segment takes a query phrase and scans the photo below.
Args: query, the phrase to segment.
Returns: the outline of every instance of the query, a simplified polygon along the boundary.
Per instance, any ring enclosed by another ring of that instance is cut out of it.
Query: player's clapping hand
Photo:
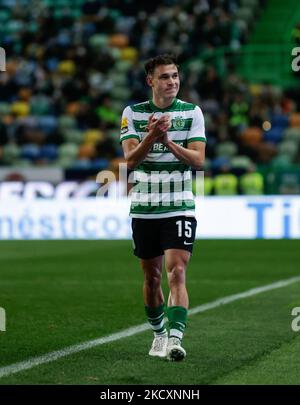
[[[148,128],[149,130],[155,138],[159,138],[165,136],[168,130],[171,126],[171,118],[169,114],[161,114],[159,117],[158,113],[155,113],[150,116],[148,123]]]

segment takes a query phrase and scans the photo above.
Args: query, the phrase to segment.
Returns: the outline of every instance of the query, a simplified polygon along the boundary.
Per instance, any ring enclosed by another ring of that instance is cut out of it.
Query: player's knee
[[[159,276],[153,276],[155,277],[147,278],[146,281],[147,285],[149,289],[154,290],[155,290],[160,287],[161,283],[161,277]]]
[[[145,272],[145,281],[148,287],[148,288],[153,289],[159,288],[161,284],[162,276],[161,272],[159,269],[155,269],[150,272]]]
[[[168,273],[169,273],[169,281],[171,284],[175,284],[184,283],[185,281],[185,272],[186,268],[183,263],[180,263],[173,265],[170,269]]]

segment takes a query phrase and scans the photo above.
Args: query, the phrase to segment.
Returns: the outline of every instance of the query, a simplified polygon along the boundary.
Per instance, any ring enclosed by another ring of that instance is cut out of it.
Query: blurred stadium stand
[[[179,61],[182,67],[182,83],[179,98],[199,104],[205,115],[207,135],[207,158],[205,167],[207,179],[206,194],[223,194],[300,193],[300,116],[299,77],[291,69],[291,49],[299,44],[300,3],[296,0],[164,0],[148,2],[142,5],[136,0],[87,1],[83,0],[0,0],[0,45],[7,53],[6,72],[0,72],[0,167],[23,168],[62,168],[65,179],[84,180],[94,178],[99,170],[115,167],[116,162],[122,161],[122,152],[119,142],[119,129],[121,112],[125,105],[143,101],[149,97],[143,70],[143,62],[148,58],[162,52],[173,52],[179,55]]]

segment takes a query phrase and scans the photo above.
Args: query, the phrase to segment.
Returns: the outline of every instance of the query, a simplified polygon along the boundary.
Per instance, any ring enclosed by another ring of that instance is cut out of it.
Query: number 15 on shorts
[[[192,224],[190,221],[184,220],[179,220],[175,222],[178,228],[178,236],[180,239],[183,235],[184,232],[184,236],[189,239],[190,238],[192,237]]]

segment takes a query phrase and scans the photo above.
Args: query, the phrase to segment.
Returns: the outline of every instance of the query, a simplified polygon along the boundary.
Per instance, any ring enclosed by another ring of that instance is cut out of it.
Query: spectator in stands
[[[230,170],[230,166],[226,165],[225,165],[220,168],[220,173],[215,176],[214,179],[214,194],[217,195],[221,196],[228,195],[237,195],[238,193],[238,180],[237,176],[231,173]]]
[[[7,55],[6,72],[0,72],[0,165],[25,166],[59,165],[66,168],[80,167],[97,169],[109,164],[111,159],[120,157],[121,149],[117,142],[120,113],[124,105],[136,103],[147,98],[148,90],[140,78],[144,76],[142,60],[160,52],[178,52],[183,69],[184,83],[180,97],[202,106],[207,124],[207,157],[213,161],[216,157],[217,146],[221,143],[229,142],[237,144],[237,155],[246,155],[256,164],[268,165],[272,163],[284,139],[286,129],[276,127],[271,123],[273,115],[279,112],[287,118],[300,109],[299,90],[295,88],[280,93],[271,85],[250,86],[236,74],[237,61],[232,58],[230,64],[225,53],[219,52],[224,47],[236,51],[247,41],[256,12],[245,12],[244,2],[237,0],[194,1],[164,0],[154,0],[142,6],[137,0],[111,2],[109,8],[104,1],[68,0],[60,3],[43,0],[34,3],[34,14],[32,10],[32,1],[2,0],[0,7],[0,42]],[[299,23],[292,32],[295,44],[299,45]],[[266,0],[259,0],[254,8],[258,10],[264,7]],[[212,174],[220,174],[212,168]],[[270,124],[273,128],[265,129]]]
[[[251,165],[248,170],[248,172],[242,175],[239,180],[239,184],[241,193],[247,195],[259,195],[264,194],[264,179],[262,174],[258,172],[257,171],[255,165]]]

